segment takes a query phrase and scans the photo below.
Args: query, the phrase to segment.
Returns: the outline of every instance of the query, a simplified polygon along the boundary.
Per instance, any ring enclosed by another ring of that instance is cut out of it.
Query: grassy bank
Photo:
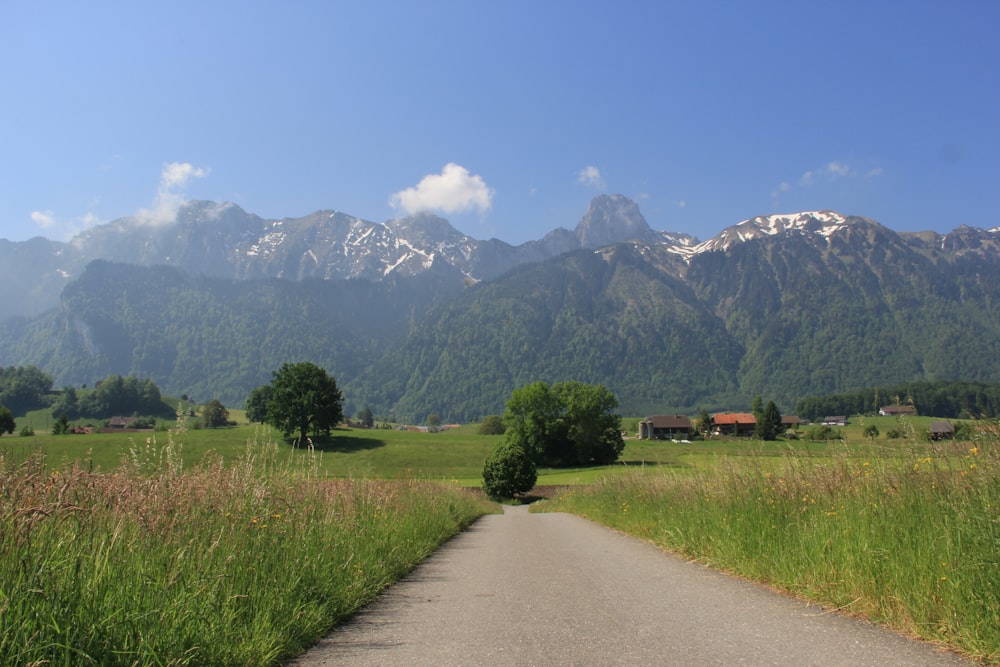
[[[57,469],[36,456],[18,462],[0,461],[0,664],[203,665],[274,665],[305,648],[435,549],[441,542],[491,507],[454,485],[408,479],[385,481],[331,479],[321,472],[317,457],[289,466],[271,442],[245,444],[244,455],[224,466],[219,458],[206,457],[194,468],[186,469],[172,436],[165,444],[134,447],[123,465],[107,473],[94,473],[76,462]]]
[[[728,457],[715,465],[682,470],[665,467],[606,478],[590,487],[577,487],[545,505],[547,510],[570,511],[641,537],[693,559],[951,646],[994,663],[1000,660],[1000,484],[1000,458],[995,440],[987,438],[945,447],[884,452],[882,457],[831,454],[821,457],[788,454],[783,457]]]

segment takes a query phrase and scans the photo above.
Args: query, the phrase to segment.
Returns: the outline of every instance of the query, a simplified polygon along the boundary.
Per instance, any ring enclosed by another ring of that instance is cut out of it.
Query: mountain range
[[[614,195],[596,198],[574,232],[559,227],[540,240],[513,246],[497,239],[482,241],[463,235],[446,220],[427,213],[377,224],[336,211],[322,210],[305,217],[265,220],[233,204],[196,201],[183,205],[169,222],[142,216],[127,217],[89,229],[65,244],[38,237],[19,244],[0,239],[0,280],[9,287],[0,296],[0,320],[20,315],[35,316],[56,305],[60,293],[92,260],[101,259],[147,266],[172,266],[193,274],[241,280],[275,278],[299,281],[311,278],[332,279],[356,278],[379,282],[389,277],[413,276],[433,268],[467,282],[491,280],[522,264],[543,261],[575,249],[592,248],[630,239],[688,244],[694,241],[689,236],[657,233],[650,229],[634,201]]]
[[[431,412],[457,422],[500,412],[511,389],[528,382],[572,379],[604,384],[616,393],[626,414],[745,408],[755,395],[776,399],[786,410],[804,396],[926,379],[996,380],[1000,375],[1000,230],[962,226],[947,234],[893,231],[872,220],[825,211],[752,217],[707,240],[650,229],[636,203],[618,194],[596,197],[573,231],[561,228],[522,246],[470,238],[429,213],[378,224],[330,210],[283,220],[264,220],[228,203],[190,202],[166,225],[129,217],[92,229],[64,244],[37,238],[19,244],[0,240],[0,276],[9,287],[0,298],[0,365],[37,365],[55,377],[57,386],[86,384],[111,373],[153,378],[165,391],[238,405],[284,361],[311,360],[328,367],[343,388],[347,412],[369,404],[378,415],[418,422]]]

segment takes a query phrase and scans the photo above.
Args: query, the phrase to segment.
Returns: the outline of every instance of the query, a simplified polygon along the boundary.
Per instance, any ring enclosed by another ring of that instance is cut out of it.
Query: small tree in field
[[[696,420],[696,429],[706,438],[711,435],[713,428],[713,420],[711,416],[707,411],[703,409]]]
[[[0,434],[5,433],[12,434],[16,427],[15,420],[10,410],[4,406],[0,405]]]
[[[517,494],[527,492],[533,488],[537,480],[537,471],[533,459],[519,446],[501,443],[487,459],[484,465],[483,478],[483,489],[487,496],[495,500],[503,500],[512,498]]]
[[[774,401],[769,401],[759,417],[756,431],[758,436],[762,440],[772,441],[777,438],[781,430],[781,416]]]
[[[432,413],[427,416],[426,423],[427,427],[430,432],[436,432],[440,430],[441,423],[441,419],[439,415],[435,413]]]
[[[267,423],[267,405],[273,395],[273,389],[271,385],[267,384],[256,388],[250,392],[246,402],[246,415],[249,423]]]
[[[52,435],[60,435],[69,433],[70,426],[68,418],[65,414],[61,414],[53,424],[52,431]]]
[[[357,416],[360,423],[367,428],[372,428],[374,425],[374,416],[370,406],[366,406],[359,411]]]
[[[488,415],[481,423],[478,433],[482,435],[502,435],[504,432],[504,428],[502,418],[498,415]]]
[[[217,399],[213,399],[206,404],[202,410],[202,417],[205,428],[216,428],[228,426],[229,421],[229,414],[227,409],[222,402]]]

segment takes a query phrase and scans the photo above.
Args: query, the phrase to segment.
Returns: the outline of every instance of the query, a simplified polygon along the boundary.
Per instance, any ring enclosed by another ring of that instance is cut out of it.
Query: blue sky
[[[872,218],[894,229],[948,231],[963,223],[986,228],[1000,225],[1000,3],[992,0],[784,2],[527,1],[205,2],[66,2],[7,0],[0,4],[0,87],[0,237],[16,241],[39,235],[64,241],[85,227],[129,215],[167,216],[184,199],[231,201],[265,218],[294,217],[333,208],[377,223],[418,210],[433,210],[470,236],[520,243],[575,224],[598,193],[621,193],[636,200],[651,227],[709,238],[728,226],[755,215],[825,209]]]

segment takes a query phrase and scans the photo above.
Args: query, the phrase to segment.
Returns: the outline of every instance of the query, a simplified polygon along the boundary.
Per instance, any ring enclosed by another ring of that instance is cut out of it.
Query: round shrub
[[[516,494],[526,492],[533,488],[537,479],[537,473],[535,464],[531,457],[519,446],[507,444],[502,444],[495,449],[485,462],[483,474],[483,489],[487,496],[495,500],[501,500],[513,498]]]

